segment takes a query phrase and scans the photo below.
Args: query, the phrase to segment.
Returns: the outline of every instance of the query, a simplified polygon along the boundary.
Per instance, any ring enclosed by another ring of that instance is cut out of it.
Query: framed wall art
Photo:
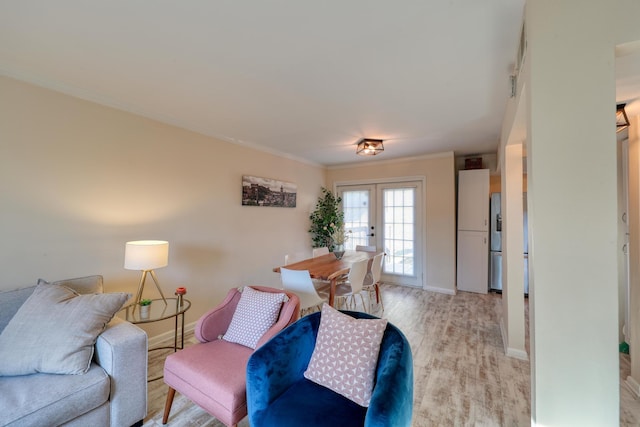
[[[296,202],[297,186],[293,183],[286,182],[272,179],[245,175],[242,178],[242,206],[249,206],[282,207],[296,208]]]

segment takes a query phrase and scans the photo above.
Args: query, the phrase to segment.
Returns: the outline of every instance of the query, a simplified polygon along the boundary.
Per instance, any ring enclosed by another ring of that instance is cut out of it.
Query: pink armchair
[[[234,426],[247,415],[246,390],[246,364],[254,349],[239,344],[219,339],[228,329],[241,296],[240,290],[232,289],[221,304],[203,315],[198,321],[195,328],[195,335],[199,343],[172,354],[166,358],[164,368],[164,381],[169,387],[162,424],[167,424],[175,392],[178,391],[228,426]],[[300,303],[296,294],[277,289],[252,285],[253,289],[264,292],[287,293],[289,300],[283,303],[278,321],[260,338],[256,347],[258,348],[281,330],[298,319]]]

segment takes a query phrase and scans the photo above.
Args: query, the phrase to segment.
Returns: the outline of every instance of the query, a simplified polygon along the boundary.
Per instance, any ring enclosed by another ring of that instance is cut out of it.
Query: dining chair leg
[[[371,313],[371,308],[367,309],[367,305],[365,305],[365,301],[362,293],[361,291],[360,296],[363,308],[363,311],[367,313]]]
[[[166,424],[167,423],[171,408],[172,404],[175,394],[176,390],[171,387],[170,386],[167,395],[167,399],[165,404],[165,408],[163,418],[162,424]]]
[[[375,285],[376,297],[377,302],[379,303],[383,312],[384,312],[384,306],[380,289],[379,283],[376,283]]]

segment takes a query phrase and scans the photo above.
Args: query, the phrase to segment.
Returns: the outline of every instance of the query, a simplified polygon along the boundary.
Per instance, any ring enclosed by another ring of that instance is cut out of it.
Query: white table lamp
[[[161,268],[168,265],[168,258],[169,244],[167,241],[145,240],[140,241],[131,241],[126,243],[125,254],[124,268],[130,270],[141,270],[142,274],[134,302],[139,303],[142,297],[145,280],[148,272],[150,273],[155,285],[166,305],[166,299],[159,285],[154,269]]]

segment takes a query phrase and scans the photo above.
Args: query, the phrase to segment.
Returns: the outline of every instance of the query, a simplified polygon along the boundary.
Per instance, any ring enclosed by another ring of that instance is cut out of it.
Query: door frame
[[[362,179],[342,181],[334,181],[332,188],[334,194],[338,194],[337,186],[377,185],[384,184],[391,184],[420,181],[422,187],[420,208],[422,212],[422,224],[420,224],[421,236],[419,243],[419,248],[422,255],[421,277],[417,280],[423,285],[419,288],[427,289],[426,277],[425,270],[427,266],[427,255],[426,251],[427,243],[426,241],[427,237],[427,209],[426,176],[405,176],[401,177],[378,178],[366,179]]]

